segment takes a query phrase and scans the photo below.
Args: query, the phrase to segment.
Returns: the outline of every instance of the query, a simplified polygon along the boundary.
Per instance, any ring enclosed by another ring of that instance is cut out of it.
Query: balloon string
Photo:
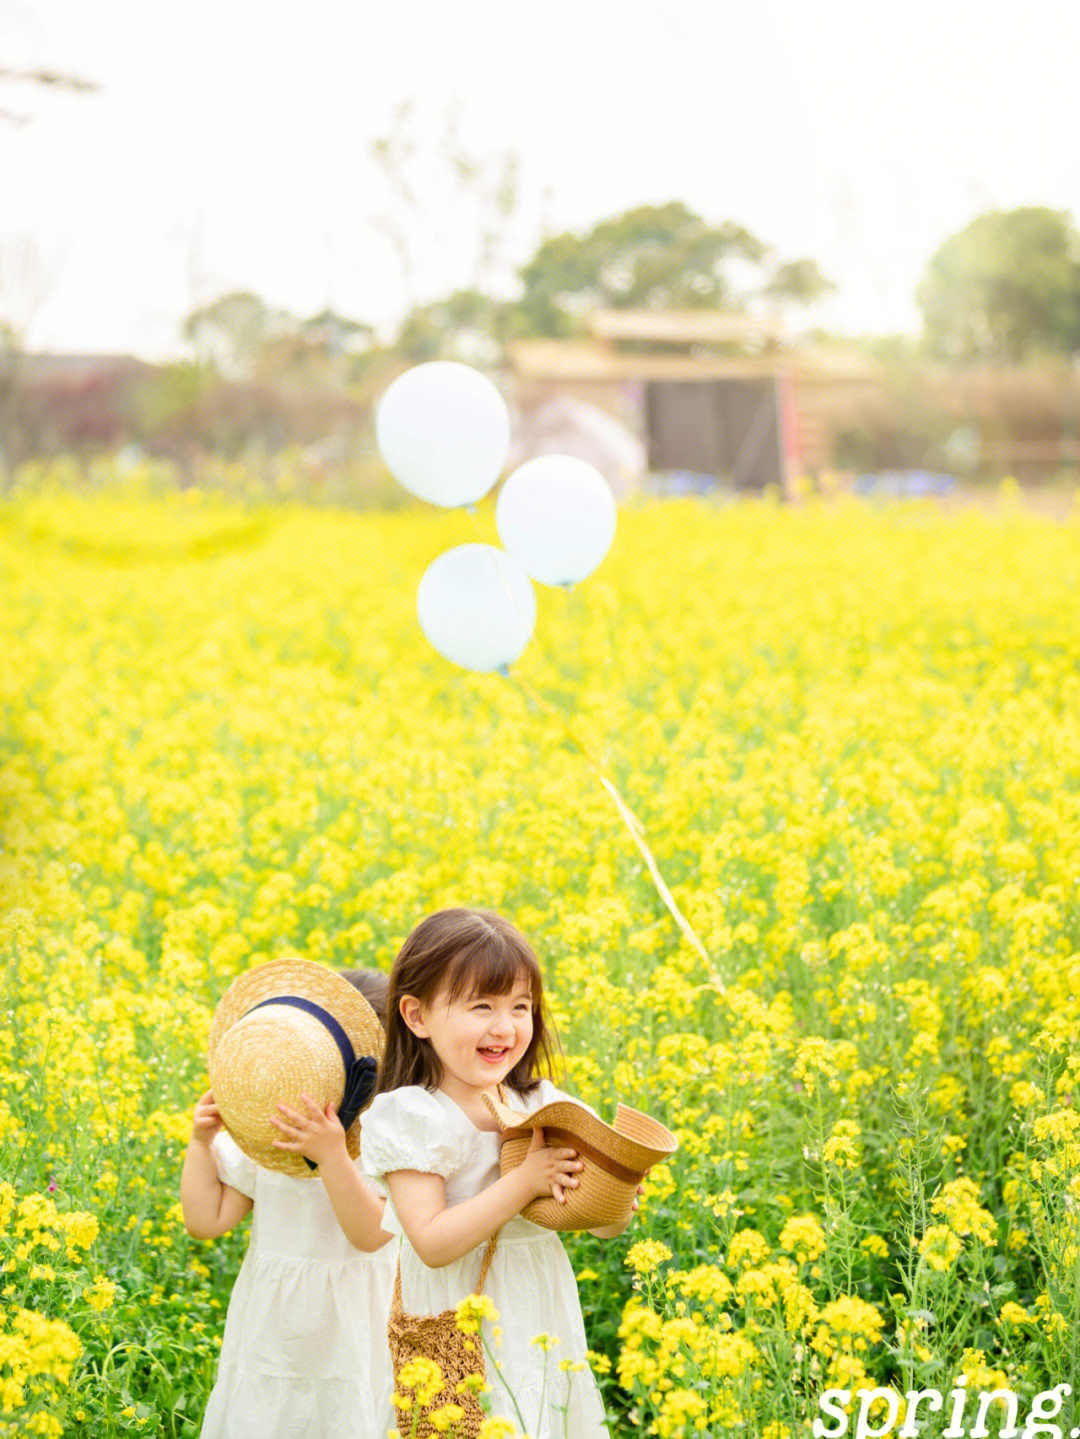
[[[530,684],[519,676],[511,673],[507,665],[499,666],[499,673],[516,684],[539,707],[554,718],[583,757],[615,805],[645,862],[657,892],[684,935],[709,969],[710,979],[708,986],[724,996],[725,988],[713,969],[711,960],[700,939],[681,911],[664,879],[646,838],[644,828],[596,757],[575,732],[561,712],[546,699]],[[517,599],[500,567],[496,566],[500,580],[513,607],[521,613]],[[482,533],[475,507],[469,506],[469,513],[474,528],[482,540]]]
[[[499,582],[512,608],[517,612],[518,616],[528,624],[527,618],[502,566],[500,565],[496,554],[489,555]],[[475,505],[466,507],[474,529],[485,549],[489,554],[494,547],[484,540]],[[503,665],[499,667],[499,673],[507,673],[507,667]],[[532,582],[530,578],[527,582],[531,590]]]
[[[712,962],[700,939],[679,908],[659,869],[645,836],[644,828],[590,749],[578,736],[563,715],[530,684],[518,675],[512,675],[508,670],[504,673],[536,704],[558,722],[567,736],[583,756],[602,786],[611,798],[630,832],[645,862],[658,893],[684,935],[709,969],[711,987],[724,996],[725,989],[712,967]]]

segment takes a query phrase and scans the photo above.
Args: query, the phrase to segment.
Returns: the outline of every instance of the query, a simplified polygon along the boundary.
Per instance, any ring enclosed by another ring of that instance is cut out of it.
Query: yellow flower
[[[429,1410],[426,1416],[427,1423],[438,1433],[445,1434],[462,1419],[465,1411],[458,1405],[450,1403],[434,1409]]]
[[[733,1237],[729,1246],[726,1259],[727,1266],[732,1269],[749,1267],[758,1264],[766,1258],[769,1252],[768,1242],[758,1231],[751,1229],[739,1230]]]
[[[483,1320],[493,1321],[499,1318],[499,1313],[489,1296],[482,1294],[470,1294],[458,1302],[455,1311],[455,1327],[464,1334],[479,1334]]]
[[[31,1434],[46,1436],[59,1436],[63,1434],[64,1427],[61,1421],[54,1416],[39,1412],[23,1422],[24,1431]]]
[[[476,1372],[467,1376],[456,1384],[454,1392],[459,1395],[465,1395],[469,1394],[478,1395],[491,1392],[491,1385],[487,1383],[483,1375]]]
[[[501,1417],[486,1417],[481,1422],[478,1439],[518,1439],[518,1433],[517,1426],[508,1419]]]
[[[962,1240],[947,1225],[935,1225],[928,1227],[919,1241],[917,1247],[920,1253],[932,1269],[943,1272],[949,1269],[955,1262],[963,1248]]]
[[[986,1357],[984,1351],[967,1347],[963,1352],[959,1372],[964,1374],[973,1389],[986,1389],[1007,1388],[1009,1381],[1008,1376],[1004,1370],[991,1368],[985,1362]]]
[[[834,1124],[830,1137],[826,1140],[822,1152],[822,1159],[827,1164],[832,1164],[842,1170],[854,1170],[858,1168],[860,1157],[855,1141],[861,1132],[859,1126],[852,1121],[840,1120]]]
[[[785,1223],[780,1235],[780,1244],[783,1249],[794,1254],[798,1263],[808,1263],[818,1258],[825,1251],[825,1235],[818,1221],[813,1215],[806,1214],[799,1216],[794,1216]]]
[[[106,1276],[98,1274],[94,1276],[92,1283],[83,1292],[83,1296],[94,1310],[102,1311],[112,1306],[118,1287],[114,1281],[109,1280]]]
[[[672,1252],[665,1244],[656,1240],[647,1239],[639,1241],[629,1248],[623,1263],[640,1275],[647,1275],[652,1273],[663,1263],[672,1258]]]
[[[400,1388],[413,1390],[416,1402],[422,1407],[426,1407],[444,1387],[444,1377],[440,1366],[433,1360],[423,1357],[417,1357],[407,1362],[400,1370],[397,1376],[397,1383]],[[406,1407],[399,1403],[398,1408]]]
[[[962,1177],[944,1184],[931,1203],[931,1212],[945,1217],[948,1224],[955,1234],[962,1236],[972,1235],[989,1246],[994,1243],[996,1223],[991,1214],[978,1204],[978,1189],[972,1180]]]
[[[820,1312],[821,1328],[813,1344],[823,1352],[831,1353],[838,1343],[840,1348],[860,1347],[880,1342],[884,1328],[884,1319],[876,1308],[857,1296],[845,1295],[825,1305]]]
[[[67,1244],[70,1249],[87,1249],[93,1244],[99,1233],[99,1222],[96,1216],[85,1212],[72,1212],[63,1216],[62,1221]]]
[[[1075,1108],[1060,1109],[1036,1119],[1032,1126],[1033,1137],[1037,1140],[1066,1141],[1075,1136],[1080,1129],[1080,1113]]]

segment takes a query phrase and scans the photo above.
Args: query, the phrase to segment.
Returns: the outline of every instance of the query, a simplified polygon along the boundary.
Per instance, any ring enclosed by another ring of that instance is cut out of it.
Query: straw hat
[[[331,1102],[345,1125],[347,1151],[353,1159],[360,1153],[360,1112],[370,1100],[384,1044],[384,1031],[369,1003],[346,979],[323,965],[299,959],[285,959],[262,964],[239,976],[222,997],[211,1024],[208,1045],[208,1063],[211,1088],[225,1126],[243,1152],[263,1167],[300,1176],[314,1175],[318,1170],[301,1155],[273,1148],[273,1140],[283,1137],[267,1120],[280,1101],[303,1113],[301,1094],[306,1093],[322,1107]]]
[[[536,1198],[522,1211],[523,1217],[540,1226],[561,1231],[589,1229],[629,1221],[638,1185],[652,1166],[674,1154],[679,1141],[666,1127],[647,1115],[619,1103],[613,1128],[582,1105],[570,1100],[556,1100],[527,1115],[513,1110],[500,1097],[486,1091],[482,1098],[503,1132],[499,1171],[504,1175],[522,1163],[531,1145],[533,1128],[542,1127],[547,1147],[573,1147],[586,1162],[579,1187],[565,1189],[565,1205],[550,1197]]]

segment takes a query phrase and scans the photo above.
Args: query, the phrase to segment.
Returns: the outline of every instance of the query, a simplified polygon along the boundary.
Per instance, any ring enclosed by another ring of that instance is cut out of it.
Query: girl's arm
[[[534,1129],[531,1147],[522,1164],[467,1201],[447,1206],[444,1179],[439,1175],[410,1170],[395,1171],[384,1176],[398,1216],[410,1243],[424,1264],[438,1269],[454,1262],[485,1241],[508,1220],[519,1214],[532,1199],[552,1195],[564,1203],[562,1188],[578,1186],[577,1173],[583,1166],[572,1149],[546,1149],[542,1129]]]
[[[192,1133],[186,1150],[181,1180],[181,1204],[185,1227],[192,1238],[207,1239],[224,1234],[236,1226],[252,1208],[252,1199],[220,1180],[211,1146],[214,1137],[222,1127],[222,1120],[209,1090],[197,1102],[193,1116]]]
[[[592,1229],[588,1231],[592,1236],[602,1239],[607,1239],[617,1237],[622,1234],[629,1225],[638,1206],[638,1197],[633,1200],[631,1212],[624,1223],[611,1225],[599,1228]],[[637,1187],[637,1197],[644,1195],[644,1187],[640,1183]]]
[[[611,1225],[601,1228],[590,1229],[588,1233],[594,1237],[601,1239],[608,1239],[617,1237],[623,1233],[630,1223],[630,1217],[624,1223]]]
[[[286,1138],[274,1140],[274,1147],[301,1154],[318,1164],[321,1179],[340,1227],[353,1246],[366,1252],[375,1252],[392,1237],[380,1227],[386,1200],[374,1192],[358,1171],[347,1151],[344,1130],[331,1103],[322,1112],[307,1094],[301,1096],[306,1112],[302,1114],[282,1104],[277,1105],[278,1115],[270,1115],[270,1121]]]

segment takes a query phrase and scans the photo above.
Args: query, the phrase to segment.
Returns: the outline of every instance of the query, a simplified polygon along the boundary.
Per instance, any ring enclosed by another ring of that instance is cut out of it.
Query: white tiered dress
[[[602,1401],[590,1370],[570,1374],[559,1371],[560,1360],[584,1361],[587,1345],[575,1277],[559,1235],[517,1216],[502,1226],[484,1289],[498,1310],[503,1342],[495,1352],[502,1369],[502,1379],[487,1362],[493,1414],[516,1420],[517,1414],[505,1387],[512,1389],[531,1439],[608,1439]],[[365,1172],[382,1188],[385,1174],[404,1169],[442,1175],[449,1206],[468,1200],[499,1178],[499,1133],[479,1130],[455,1101],[442,1092],[409,1085],[377,1096],[365,1113],[360,1152]],[[430,1268],[417,1257],[388,1198],[382,1227],[400,1236],[403,1309],[409,1314],[437,1313],[452,1307],[474,1290],[479,1275],[484,1244],[443,1268]],[[557,1099],[571,1099],[546,1080],[529,1096],[506,1088],[509,1104],[529,1113]],[[544,1383],[545,1354],[529,1341],[542,1332],[559,1337],[559,1343],[547,1356],[547,1377]],[[387,1411],[385,1429],[396,1423],[393,1411]],[[566,1428],[562,1410],[570,1402]]]
[[[253,1163],[223,1130],[214,1138],[213,1147],[220,1179],[253,1200],[250,1243],[230,1297],[216,1381],[205,1411],[201,1439],[384,1439],[388,1425],[383,1422],[393,1384],[385,1334],[397,1253],[394,1240],[372,1254],[356,1250],[341,1231],[321,1180],[280,1173]]]

